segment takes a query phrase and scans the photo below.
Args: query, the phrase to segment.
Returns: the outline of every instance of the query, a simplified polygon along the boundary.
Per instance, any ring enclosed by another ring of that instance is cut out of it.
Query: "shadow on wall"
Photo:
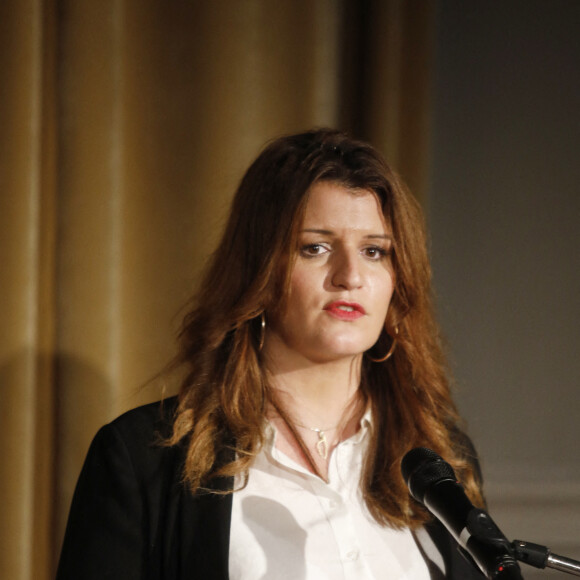
[[[3,461],[11,476],[0,478],[0,495],[3,499],[3,507],[0,511],[0,528],[2,535],[0,546],[0,578],[10,577],[10,571],[20,568],[23,559],[31,556],[21,546],[34,546],[34,560],[32,565],[45,570],[47,566],[54,569],[60,548],[72,497],[78,476],[92,438],[101,426],[115,417],[120,410],[142,404],[144,395],[150,399],[160,398],[160,393],[154,393],[155,384],[121,395],[115,392],[112,383],[101,369],[77,357],[65,355],[52,356],[39,353],[29,347],[6,358],[0,366],[0,447],[3,451]],[[28,530],[29,537],[23,537],[22,530]],[[19,529],[21,533],[8,533]]]

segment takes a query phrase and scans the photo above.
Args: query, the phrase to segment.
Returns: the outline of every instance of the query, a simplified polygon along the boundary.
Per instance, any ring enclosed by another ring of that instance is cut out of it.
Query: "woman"
[[[334,130],[317,130],[273,141],[248,169],[235,196],[229,221],[180,335],[181,349],[175,365],[184,371],[178,398],[133,410],[102,429],[93,441],[75,493],[57,579],[263,579],[480,578],[480,573],[457,553],[452,539],[409,495],[400,473],[401,458],[415,446],[431,447],[451,463],[474,503],[483,503],[476,464],[450,395],[430,299],[430,273],[421,216],[416,203],[373,148]]]

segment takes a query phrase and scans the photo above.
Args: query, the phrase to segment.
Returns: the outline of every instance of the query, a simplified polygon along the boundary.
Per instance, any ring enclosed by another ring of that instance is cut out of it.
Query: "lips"
[[[346,321],[353,321],[363,317],[366,313],[364,308],[360,304],[352,302],[342,301],[336,301],[327,305],[324,309],[326,312],[335,318]]]

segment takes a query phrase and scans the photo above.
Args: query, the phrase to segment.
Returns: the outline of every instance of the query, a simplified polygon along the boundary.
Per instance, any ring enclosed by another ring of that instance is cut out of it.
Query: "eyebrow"
[[[335,232],[329,230],[312,228],[303,229],[300,233],[316,233],[324,235],[335,235]],[[375,239],[392,240],[392,236],[388,234],[369,234],[363,237],[366,239]]]

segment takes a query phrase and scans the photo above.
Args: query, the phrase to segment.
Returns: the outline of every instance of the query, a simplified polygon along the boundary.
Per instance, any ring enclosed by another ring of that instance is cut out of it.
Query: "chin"
[[[370,348],[375,344],[376,339],[371,339],[367,336],[353,336],[351,333],[346,336],[341,336],[339,335],[328,341],[328,348],[340,352],[351,354],[361,354]]]
[[[324,347],[320,350],[328,353],[329,356],[333,356],[337,358],[344,357],[355,357],[361,355],[373,345],[371,344],[370,346],[358,344],[345,344],[343,343],[338,345],[335,344],[331,346]]]

